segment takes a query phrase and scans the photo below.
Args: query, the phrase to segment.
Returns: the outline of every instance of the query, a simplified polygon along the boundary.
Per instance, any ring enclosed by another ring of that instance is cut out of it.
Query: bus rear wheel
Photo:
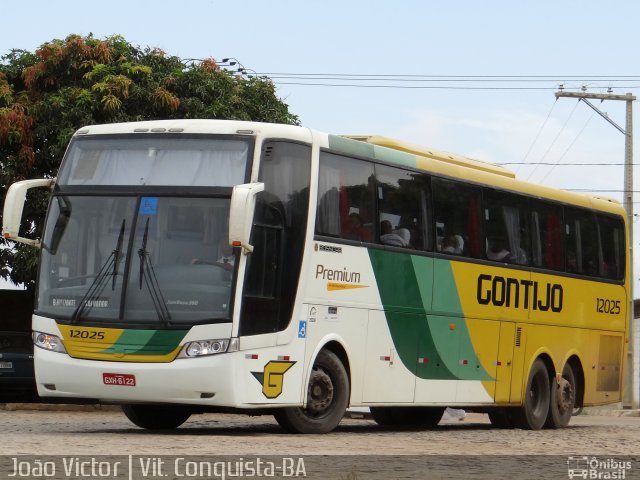
[[[497,428],[506,429],[514,427],[514,422],[512,416],[513,415],[512,408],[497,408],[489,411],[488,414],[489,418],[492,425]]]
[[[538,430],[542,428],[546,421],[549,410],[550,398],[550,388],[549,373],[543,360],[539,358],[533,363],[530,371],[525,391],[523,406],[514,410],[512,418],[516,427],[528,430]]]
[[[576,386],[575,375],[571,366],[567,363],[563,369],[560,382],[552,381],[551,390],[549,411],[545,427],[550,428],[562,428],[568,425],[574,409],[576,398]]]
[[[126,417],[133,423],[139,427],[151,430],[164,430],[177,428],[189,419],[191,415],[191,411],[186,408],[177,406],[147,405],[142,404],[140,405],[122,405],[122,409]]]
[[[332,352],[328,350],[321,350],[315,361],[309,382],[307,394],[307,405],[303,407],[292,407],[275,410],[274,416],[277,422],[287,431],[292,433],[311,434],[327,433],[335,429],[344,416],[349,400],[349,393],[350,389],[347,371],[339,358]]]
[[[383,426],[411,426],[434,427],[439,423],[445,410],[445,407],[371,407],[370,411],[375,422]]]

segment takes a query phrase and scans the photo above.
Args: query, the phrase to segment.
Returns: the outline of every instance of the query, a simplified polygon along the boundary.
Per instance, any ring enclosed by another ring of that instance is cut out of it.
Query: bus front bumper
[[[84,399],[112,403],[132,403],[136,402],[186,404],[234,407],[242,408],[237,397],[238,388],[233,384],[238,377],[234,369],[237,364],[231,357],[238,353],[232,353],[208,356],[200,358],[178,359],[168,363],[149,363],[111,362],[77,359],[65,354],[35,348],[35,371],[38,394],[42,397],[59,397],[71,399]]]

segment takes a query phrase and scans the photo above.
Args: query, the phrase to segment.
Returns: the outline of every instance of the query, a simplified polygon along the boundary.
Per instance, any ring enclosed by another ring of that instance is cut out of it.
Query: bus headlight
[[[33,331],[33,337],[34,345],[38,347],[43,349],[60,353],[67,353],[61,338],[54,335]]]
[[[236,351],[238,348],[238,338],[232,338],[230,339],[217,339],[193,341],[185,344],[178,357],[179,358],[189,358],[212,355],[223,353],[230,351]]]

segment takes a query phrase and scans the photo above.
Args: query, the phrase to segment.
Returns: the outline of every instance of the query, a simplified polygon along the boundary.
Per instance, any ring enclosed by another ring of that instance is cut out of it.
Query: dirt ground
[[[435,430],[403,429],[381,427],[368,419],[345,419],[334,433],[323,435],[292,435],[284,433],[270,416],[253,417],[209,414],[195,415],[179,429],[171,432],[148,432],[134,426],[118,411],[14,411],[0,410],[0,453],[7,455],[176,455],[216,454],[224,455],[455,455],[640,455],[640,417],[580,416],[573,418],[568,429],[535,431],[492,429],[486,415],[470,413],[464,420],[443,421]]]

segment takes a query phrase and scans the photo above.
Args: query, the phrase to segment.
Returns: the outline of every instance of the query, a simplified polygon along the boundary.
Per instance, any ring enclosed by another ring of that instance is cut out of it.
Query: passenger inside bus
[[[488,260],[491,260],[503,262],[509,262],[513,261],[511,252],[507,249],[508,245],[504,237],[500,236],[496,236],[494,237],[488,237],[487,242],[488,246],[486,251]]]
[[[402,247],[408,247],[410,243],[410,233],[408,229],[404,228],[393,229],[391,222],[388,220],[383,220],[380,225],[380,242],[386,245]]]
[[[442,253],[446,253],[451,254],[460,255],[463,253],[464,245],[464,240],[461,235],[455,234],[449,234],[442,239],[441,249]]]
[[[357,212],[352,212],[350,215],[349,213],[347,230],[344,237],[351,240],[364,241],[366,242],[371,241],[371,234],[367,228],[363,224],[361,216]]]

